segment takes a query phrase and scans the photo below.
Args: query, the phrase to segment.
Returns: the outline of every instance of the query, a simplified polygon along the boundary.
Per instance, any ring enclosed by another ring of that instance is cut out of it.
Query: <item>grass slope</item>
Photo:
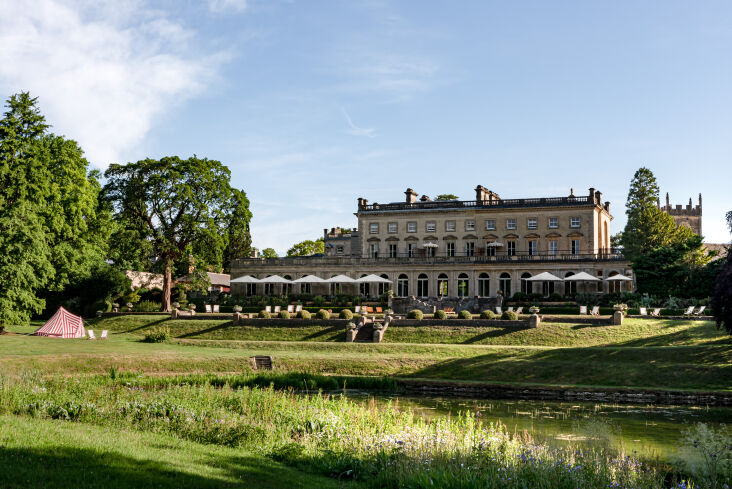
[[[88,424],[10,416],[0,416],[0,486],[7,489],[32,487],[55,488],[137,488],[144,487],[167,488],[214,488],[255,487],[263,489],[288,487],[293,488],[341,488],[337,481],[282,465],[255,453],[222,446],[193,443],[173,436],[101,427]]]

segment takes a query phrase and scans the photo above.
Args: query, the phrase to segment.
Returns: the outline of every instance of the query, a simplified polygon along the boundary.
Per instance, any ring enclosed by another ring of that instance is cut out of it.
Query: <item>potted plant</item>
[[[120,307],[119,303],[114,303],[112,304],[113,308],[113,312],[119,312],[119,307]]]
[[[97,317],[102,317],[104,311],[100,310],[97,310],[96,313]]]
[[[242,306],[238,305],[234,305],[233,308],[234,312],[236,313],[240,313],[242,310]]]
[[[612,308],[616,311],[621,311],[624,316],[627,315],[628,305],[623,303],[624,304],[615,304]]]
[[[532,314],[537,314],[540,312],[540,308],[536,306],[532,306],[529,308],[529,312]]]
[[[126,306],[128,310],[128,312],[131,312],[133,307],[133,303],[129,302],[126,305]]]
[[[172,305],[175,310],[176,308],[176,310],[180,308],[180,303],[178,302],[174,302]]]
[[[192,311],[195,311],[196,307],[196,304],[193,303],[189,305],[189,309]]]

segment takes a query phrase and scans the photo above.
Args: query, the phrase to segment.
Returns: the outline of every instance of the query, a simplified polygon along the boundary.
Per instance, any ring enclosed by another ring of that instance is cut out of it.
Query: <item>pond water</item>
[[[380,404],[397,403],[400,409],[410,409],[417,414],[428,418],[454,416],[461,412],[469,411],[480,416],[484,424],[501,422],[512,433],[527,431],[554,444],[581,443],[589,439],[604,438],[614,447],[647,459],[658,459],[669,462],[678,456],[679,441],[686,429],[700,421],[716,428],[724,424],[732,435],[732,408],[717,407],[607,404],[521,400],[478,400],[474,399],[391,396],[370,396],[356,393],[350,397],[367,401],[372,397]]]

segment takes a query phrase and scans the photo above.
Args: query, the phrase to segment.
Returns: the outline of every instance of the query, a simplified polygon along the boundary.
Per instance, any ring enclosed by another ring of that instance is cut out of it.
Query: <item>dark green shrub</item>
[[[270,319],[271,317],[271,313],[265,310],[261,310],[263,311],[260,311],[258,316],[259,318]]]
[[[142,312],[155,312],[161,310],[161,303],[152,301],[145,300],[141,301],[134,306],[135,311]]]
[[[352,311],[348,309],[345,309],[340,312],[339,317],[341,319],[345,319],[349,320],[353,319],[353,315]]]
[[[319,307],[323,306],[325,303],[325,299],[323,296],[319,295],[313,298],[313,302],[314,306]]]
[[[460,319],[472,319],[472,314],[467,310],[462,310],[460,311],[459,311],[458,315]]]
[[[289,312],[285,310],[281,310],[279,313],[279,318],[284,319],[288,319],[290,318],[290,314]]]
[[[447,318],[447,313],[443,310],[437,310],[434,314],[434,318],[443,320]]]
[[[494,312],[490,310],[484,310],[486,311],[482,311],[480,315],[480,319],[495,320],[496,316]]]
[[[417,309],[415,309],[408,312],[407,318],[410,319],[422,320],[423,318],[423,312]]]
[[[511,311],[504,311],[501,316],[502,321],[503,320],[517,320],[518,318],[517,314],[515,312]]]
[[[159,343],[167,341],[170,339],[170,331],[168,326],[161,326],[151,330],[145,334],[144,341],[150,343]]]
[[[321,309],[316,313],[316,318],[319,319],[330,319],[330,314],[327,310]]]
[[[305,310],[302,310],[297,313],[297,318],[306,319],[311,319],[311,314],[309,311]]]

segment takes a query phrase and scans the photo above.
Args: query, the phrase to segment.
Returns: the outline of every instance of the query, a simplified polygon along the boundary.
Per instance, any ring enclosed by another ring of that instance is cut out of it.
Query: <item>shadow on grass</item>
[[[304,337],[303,340],[307,341],[322,337],[328,335],[333,335],[325,339],[331,341],[336,341],[340,339],[345,342],[345,333],[344,328],[340,326],[334,327],[328,327]]]
[[[529,328],[501,328],[484,332],[473,337],[467,339],[460,343],[465,344],[470,344],[477,343],[486,339],[499,337],[516,332],[523,331]]]
[[[182,339],[202,335],[233,326],[233,320],[225,323],[214,326],[204,329],[183,334],[176,336],[176,338],[180,338]]]
[[[220,457],[202,462],[220,469],[220,477],[198,475],[176,470],[175,464],[167,464],[163,461],[143,460],[124,456],[117,452],[104,453],[97,450],[63,447],[49,448],[14,448],[0,447],[0,487],[10,489],[35,487],[64,489],[93,488],[197,488],[246,487],[274,488],[279,487],[307,487],[297,480],[300,474],[294,470],[266,460],[252,457]],[[313,483],[312,476],[302,474]]]
[[[151,322],[152,323],[146,323],[140,326],[129,329],[127,329],[120,331],[113,331],[109,333],[113,334],[126,334],[142,330],[143,329],[150,328],[158,325],[169,320],[169,317],[165,317],[165,318]]]

